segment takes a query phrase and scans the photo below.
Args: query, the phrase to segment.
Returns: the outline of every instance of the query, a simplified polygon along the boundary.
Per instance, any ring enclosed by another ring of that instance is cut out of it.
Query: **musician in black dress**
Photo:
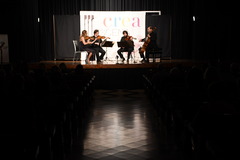
[[[143,46],[139,48],[140,58],[141,56],[142,60],[141,62],[147,62],[148,64],[149,60],[149,52],[154,51],[152,50],[157,50],[159,49],[157,45],[157,36],[156,32],[154,32],[156,29],[156,27],[150,26],[147,29],[147,33],[148,33],[146,37],[146,38],[140,40],[140,42],[144,42]],[[145,51],[145,55],[144,57],[144,53]]]
[[[90,58],[93,56],[91,55],[97,54],[94,52],[96,52],[92,46],[92,45],[95,41],[95,40],[91,42],[90,39],[90,37],[88,37],[87,32],[86,30],[83,30],[81,36],[80,34],[79,43],[79,48],[80,46],[81,50],[84,50],[88,52],[87,58],[86,59],[86,63],[89,64],[90,62]]]
[[[125,61],[125,57],[124,59],[122,52],[128,52],[127,61],[129,61],[131,53],[133,52],[134,48],[134,46],[133,37],[128,35],[128,33],[125,29],[123,32],[123,36],[121,38],[120,42],[126,42],[126,47],[121,47],[117,52],[120,57],[122,60],[123,61]]]
[[[108,37],[107,38],[103,36],[99,36],[99,30],[94,30],[93,40],[97,39],[96,40],[93,44],[93,47],[96,52],[97,63],[98,62],[102,62],[100,61],[104,59],[103,58],[106,53],[105,49],[104,51],[103,48],[101,46],[103,42],[102,38],[103,39],[104,37],[105,41],[104,39],[105,42]],[[101,55],[98,54],[101,53]]]

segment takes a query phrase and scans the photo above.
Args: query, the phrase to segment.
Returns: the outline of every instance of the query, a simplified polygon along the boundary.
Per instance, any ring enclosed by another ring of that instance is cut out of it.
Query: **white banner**
[[[93,36],[93,33],[95,29],[99,29],[99,35],[102,36],[109,37],[108,41],[113,41],[114,43],[113,47],[106,47],[102,48],[106,51],[107,51],[106,55],[108,59],[112,60],[116,60],[117,52],[118,48],[117,43],[121,38],[123,36],[122,31],[127,30],[129,34],[129,36],[135,37],[134,44],[135,46],[133,55],[135,59],[139,58],[138,48],[142,45],[143,42],[139,42],[139,39],[141,39],[145,37],[146,28],[145,27],[145,21],[146,11],[80,11],[80,35],[82,31],[83,30],[87,30],[89,36]],[[124,53],[124,56],[128,55],[126,54]]]

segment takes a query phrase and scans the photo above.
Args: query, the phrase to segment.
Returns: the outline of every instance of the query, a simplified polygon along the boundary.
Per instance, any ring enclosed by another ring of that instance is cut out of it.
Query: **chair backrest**
[[[77,40],[73,40],[74,51],[77,52],[75,51],[79,51],[79,47],[78,42]]]

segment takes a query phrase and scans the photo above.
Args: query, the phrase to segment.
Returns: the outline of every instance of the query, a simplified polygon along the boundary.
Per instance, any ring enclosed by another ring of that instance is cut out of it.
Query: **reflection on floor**
[[[144,160],[148,159],[165,160],[177,160],[181,159],[181,153],[175,150],[173,145],[164,142],[167,141],[164,136],[160,134],[162,132],[154,126],[154,117],[150,105],[151,105],[146,96],[143,90],[95,90],[94,100],[92,108],[92,114],[87,125],[85,135],[82,141],[82,145],[76,144],[72,152],[69,157],[69,160],[77,160],[81,159],[86,160],[100,159],[107,160],[120,160],[124,159],[131,160]],[[80,143],[79,141],[74,143]]]

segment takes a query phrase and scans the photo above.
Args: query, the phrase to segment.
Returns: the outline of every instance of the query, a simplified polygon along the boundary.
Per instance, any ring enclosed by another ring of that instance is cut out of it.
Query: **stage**
[[[96,79],[95,84],[95,88],[100,89],[136,89],[143,88],[143,75],[148,73],[156,69],[160,66],[169,69],[176,66],[180,66],[183,68],[188,68],[194,65],[205,65],[204,62],[196,61],[182,59],[168,60],[157,59],[154,63],[151,58],[149,63],[141,63],[140,61],[136,61],[130,60],[129,62],[125,61],[124,62],[120,61],[112,60],[105,60],[98,64],[94,61],[91,62],[91,64],[86,64],[85,61],[42,61],[35,63],[30,64],[30,68],[34,69],[38,69],[41,65],[39,64],[44,64],[48,70],[53,66],[58,66],[62,63],[65,63],[68,69],[73,70],[77,65],[81,64],[86,71],[91,73],[91,74],[95,75]]]
[[[140,60],[130,60],[128,63],[126,60],[123,62],[120,60],[103,60],[102,62],[98,63],[95,61],[91,61],[90,64],[85,64],[87,63],[83,60],[81,61],[77,60],[79,61],[54,60],[46,61],[41,61],[33,63],[30,64],[30,68],[38,68],[39,66],[39,64],[44,64],[48,69],[55,65],[59,66],[59,64],[64,63],[65,63],[68,69],[73,69],[79,64],[83,65],[83,68],[86,69],[115,69],[119,68],[126,69],[142,69],[140,68],[147,69],[156,68],[160,65],[164,67],[172,67],[178,65],[189,67],[190,66],[202,64],[203,64],[207,63],[203,61],[196,61],[184,59],[156,59],[154,63],[150,57],[150,62],[148,63],[141,63]]]

